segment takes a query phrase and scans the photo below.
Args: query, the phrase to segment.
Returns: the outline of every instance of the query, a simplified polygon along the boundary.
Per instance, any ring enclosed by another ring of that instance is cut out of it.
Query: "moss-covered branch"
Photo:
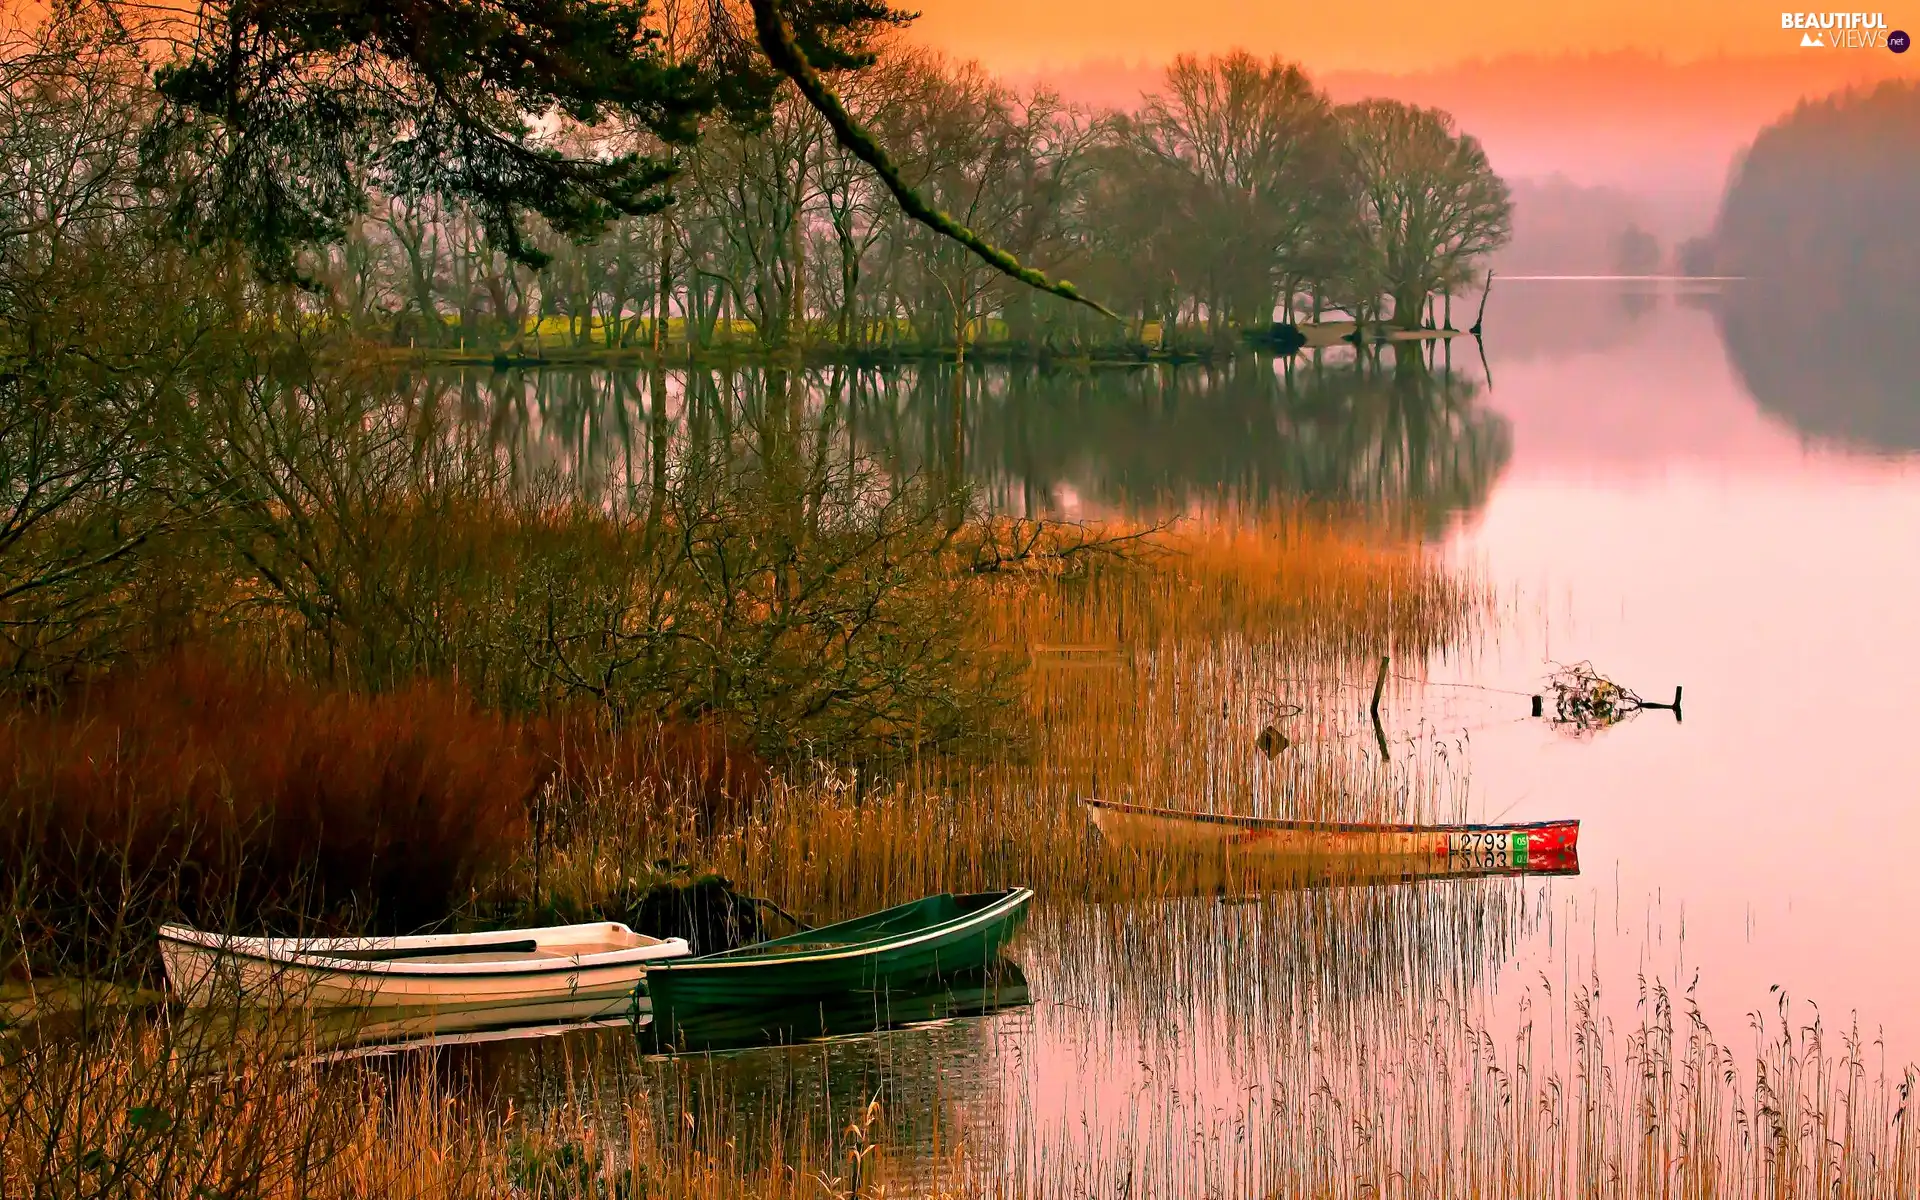
[[[839,142],[872,168],[908,216],[962,245],[995,269],[1022,283],[1089,307],[1112,319],[1120,320],[1117,314],[1080,292],[1071,282],[1053,280],[1041,271],[1023,265],[1011,254],[991,244],[922,198],[902,177],[899,170],[876,140],[852,118],[832,88],[809,62],[777,6],[777,0],[752,0],[758,42],[775,68],[792,80],[803,96],[827,121]]]

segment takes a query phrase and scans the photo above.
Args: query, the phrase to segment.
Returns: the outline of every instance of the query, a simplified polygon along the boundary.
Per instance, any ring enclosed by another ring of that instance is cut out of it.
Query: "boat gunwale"
[[[497,964],[512,960],[491,960],[471,963],[409,962],[403,959],[380,962],[332,957],[324,952],[290,950],[278,952],[244,948],[283,939],[244,937],[227,938],[223,935],[169,924],[157,933],[158,940],[216,956],[267,964],[281,972],[368,977],[382,979],[421,979],[444,980],[529,977],[554,974],[577,974],[624,968],[685,957],[690,949],[684,938],[650,939],[653,944],[555,959],[528,959],[522,967],[502,967]]]
[[[1241,828],[1312,833],[1386,834],[1527,832],[1572,826],[1577,833],[1580,822],[1577,817],[1530,822],[1491,823],[1364,823],[1330,822],[1174,810],[1114,801],[1086,798],[1081,802],[1093,811]]]
[[[793,954],[746,955],[751,946],[712,955],[666,961],[651,969],[649,975],[657,972],[679,974],[695,970],[715,970],[741,967],[816,963],[870,955],[880,948],[908,948],[939,936],[961,932],[1003,917],[1025,905],[1034,895],[1032,889],[1024,886],[1009,889],[1001,899],[971,914],[929,926],[911,935],[881,936],[835,949]]]

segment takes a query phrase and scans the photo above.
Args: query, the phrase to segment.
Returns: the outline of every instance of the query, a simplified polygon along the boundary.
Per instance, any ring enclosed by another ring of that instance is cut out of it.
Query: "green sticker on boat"
[[[1511,850],[1511,861],[1515,867],[1524,867],[1528,864],[1529,835],[1521,832],[1512,833]]]

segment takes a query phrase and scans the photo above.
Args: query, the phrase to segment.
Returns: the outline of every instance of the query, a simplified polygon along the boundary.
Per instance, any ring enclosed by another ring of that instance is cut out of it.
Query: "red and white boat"
[[[1578,874],[1578,820],[1499,824],[1415,824],[1319,822],[1192,812],[1089,799],[1084,803],[1101,836],[1115,847],[1138,853],[1220,858],[1246,865],[1313,870],[1321,866],[1399,877],[1504,874]]]

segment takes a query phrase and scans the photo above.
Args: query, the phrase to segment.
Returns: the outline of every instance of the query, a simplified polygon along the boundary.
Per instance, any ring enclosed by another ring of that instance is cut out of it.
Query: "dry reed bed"
[[[661,1123],[653,1105],[586,1106],[571,1104],[528,1115],[486,1106],[432,1055],[331,1065],[286,1057],[282,1038],[265,1032],[210,1043],[201,1032],[178,1022],[118,1023],[88,1043],[24,1041],[10,1046],[0,1079],[0,1196],[182,1200],[243,1196],[263,1200],[392,1200],[398,1198],[589,1200],[734,1197],[811,1198],[842,1194],[855,1164],[840,1153],[844,1139],[775,1110],[755,1119],[708,1111],[701,1121]],[[889,1178],[889,1155],[878,1146],[858,1157],[858,1168],[871,1188]],[[730,1137],[707,1137],[709,1127],[725,1127]]]
[[[336,1078],[284,1054],[284,1043],[270,1036],[212,1039],[188,1026],[103,1014],[80,1038],[42,1037],[34,1029],[0,1045],[0,1195],[39,1197],[143,1197],[194,1200],[209,1196],[310,1197],[401,1195],[479,1196],[489,1193],[466,1182],[487,1156],[470,1143],[445,1097],[419,1088],[393,1088],[372,1072]]]
[[[1251,995],[1259,983],[1240,967],[1241,1010],[1193,1006],[1146,1022],[1124,997],[1115,1012],[1091,1013],[1059,997],[1009,1026],[961,1025],[736,1059],[641,1063],[616,1050],[602,1069],[583,1053],[537,1105],[483,1104],[444,1059],[318,1067],[279,1059],[242,1040],[218,1047],[220,1072],[188,1076],[168,1026],[107,1031],[96,1053],[14,1051],[0,1096],[0,1191],[9,1196],[258,1197],[781,1197],[1277,1196],[1353,1200],[1840,1198],[1902,1200],[1920,1190],[1920,1156],[1903,1109],[1914,1076],[1889,1076],[1855,1029],[1837,1036],[1787,1011],[1758,1015],[1743,1044],[1715,1037],[1692,1007],[1655,984],[1643,988],[1637,1020],[1620,1027],[1602,1015],[1591,985],[1532,1012],[1518,1029],[1497,1035],[1454,1004],[1407,998],[1391,978],[1375,999]],[[1040,1024],[1082,1048],[1072,1061],[1033,1059]],[[1114,1087],[1124,1052],[1150,1071],[1146,1083]],[[1198,973],[1233,973],[1225,955]]]
[[[1072,1008],[1062,1007],[1046,1040],[1085,1038],[1096,1048],[1074,1065],[1072,1097],[1021,1095],[1005,1139],[1011,1170],[997,1195],[1309,1196],[1342,1200],[1506,1197],[1641,1200],[1811,1197],[1888,1200],[1920,1194],[1920,1152],[1903,1109],[1917,1079],[1912,1071],[1889,1073],[1855,1028],[1839,1036],[1786,1010],[1752,1016],[1751,1040],[1742,1045],[1714,1036],[1692,1004],[1654,983],[1643,985],[1635,1021],[1622,1026],[1601,1014],[1595,983],[1528,1012],[1518,1028],[1497,1033],[1456,1004],[1389,993],[1360,1005],[1307,995],[1251,1013],[1198,1005],[1157,1027],[1109,1017],[1138,1042],[1105,1040]],[[1146,1085],[1127,1088],[1132,1072],[1108,1064],[1120,1047],[1139,1059]]]
[[[1381,538],[1358,525],[1291,509],[1190,516],[1163,528],[1100,529],[1101,537],[1135,537],[1128,559],[1046,557],[992,584],[982,639],[1025,663],[1025,740],[994,762],[914,764],[905,778],[879,788],[830,768],[770,788],[745,822],[713,834],[696,806],[613,786],[580,807],[570,844],[556,853],[556,886],[586,895],[636,877],[658,859],[709,864],[744,888],[816,918],[839,916],[933,891],[1029,884],[1045,895],[1091,897],[1191,889],[1177,863],[1114,860],[1098,843],[1079,801],[1090,795],[1184,808],[1330,819],[1447,819],[1465,811],[1465,771],[1433,746],[1403,744],[1393,761],[1382,763],[1365,710],[1377,657],[1388,653],[1407,670],[1472,643],[1491,611],[1486,590],[1447,571],[1421,549]],[[1271,721],[1292,744],[1272,760],[1254,750],[1259,731]]]

